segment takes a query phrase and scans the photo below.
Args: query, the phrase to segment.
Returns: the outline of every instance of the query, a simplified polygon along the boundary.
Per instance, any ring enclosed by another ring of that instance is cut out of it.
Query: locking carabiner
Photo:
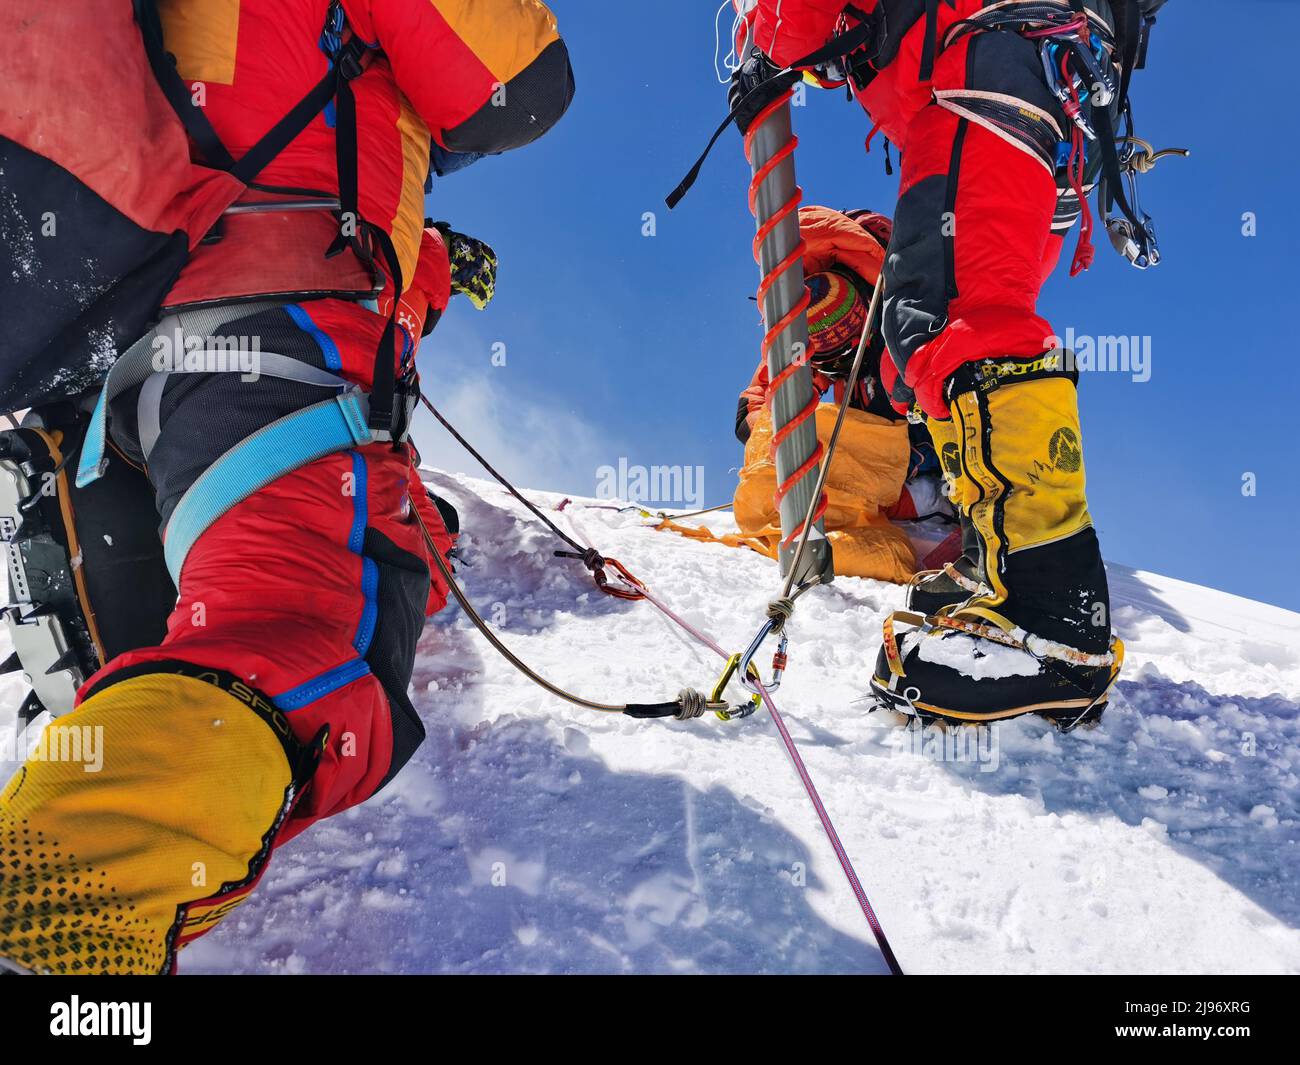
[[[745,652],[739,656],[739,665],[742,685],[761,699],[762,691],[750,678],[762,685],[761,675],[753,664],[753,659],[767,638],[783,623],[783,619],[769,618],[756,635]],[[770,693],[779,689],[787,664],[788,637],[782,630],[777,650],[773,658],[772,680],[762,686]]]

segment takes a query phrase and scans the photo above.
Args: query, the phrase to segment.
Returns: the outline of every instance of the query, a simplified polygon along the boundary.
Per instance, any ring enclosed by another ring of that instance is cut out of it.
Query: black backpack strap
[[[393,307],[380,340],[373,368],[369,426],[376,434],[389,433],[396,444],[405,427],[396,425],[396,410],[397,388],[395,347],[397,335],[397,318],[399,298],[404,290],[402,272],[396,251],[389,235],[377,227],[367,224],[366,228],[369,237],[378,248],[388,268],[394,293]]]
[[[405,289],[400,262],[390,236],[379,227],[365,221],[359,209],[358,146],[356,100],[351,83],[362,71],[366,47],[355,34],[340,50],[335,59],[337,75],[334,79],[336,165],[339,187],[341,229],[325,255],[331,258],[350,248],[373,269],[378,254],[386,268],[395,293],[393,308],[378,345],[373,370],[369,425],[373,432],[399,435],[395,415],[397,387],[394,352],[397,334],[397,299]]]
[[[1142,13],[1139,0],[1113,0],[1112,8],[1116,23],[1117,44],[1120,52],[1121,76],[1119,98],[1121,109],[1126,102],[1133,74],[1144,57],[1142,53],[1146,30],[1146,20]],[[1122,29],[1118,24],[1123,21]]]
[[[923,49],[920,62],[919,80],[923,82],[932,80],[937,53],[938,21],[939,0],[926,0],[925,11],[925,24]]]
[[[341,232],[327,253],[328,258],[338,254],[350,245],[356,247],[361,234],[362,221],[359,208],[358,143],[355,95],[351,83],[360,72],[360,56],[357,49],[363,49],[355,35],[340,53],[334,87],[336,167],[338,177],[341,218]]]
[[[336,63],[316,85],[231,168],[231,173],[247,185],[315,119],[336,95],[339,85],[351,79],[344,75],[342,65]]]
[[[207,164],[213,168],[228,171],[234,169],[235,161],[219,138],[205,114],[193,101],[190,88],[180,76],[173,58],[165,49],[160,18],[155,0],[133,0],[134,13],[141,32],[147,56],[158,84]]]
[[[166,50],[156,0],[132,0],[151,67],[162,90],[207,164],[213,168],[228,172],[247,185],[319,115],[345,84],[361,74],[364,69],[362,56],[368,49],[355,35],[332,60],[331,68],[314,87],[247,152],[237,162],[222,142],[203,111],[194,104],[189,87],[177,70],[174,60]]]

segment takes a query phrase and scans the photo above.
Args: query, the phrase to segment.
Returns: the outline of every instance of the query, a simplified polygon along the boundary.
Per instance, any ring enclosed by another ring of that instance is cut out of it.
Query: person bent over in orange
[[[904,583],[913,578],[917,563],[914,543],[895,520],[950,515],[925,426],[908,424],[893,408],[879,378],[884,345],[878,330],[867,350],[828,476],[826,526],[838,574]],[[892,227],[889,218],[869,211],[841,212],[817,205],[800,209],[800,230],[805,243],[804,268],[811,302],[809,310],[810,359],[815,389],[833,402],[823,402],[816,413],[819,439],[828,442],[866,324],[872,293],[880,275]],[[775,488],[767,365],[761,362],[738,404],[736,430],[746,452],[735,497],[735,516],[740,533],[726,542],[743,543],[775,559],[781,535]]]

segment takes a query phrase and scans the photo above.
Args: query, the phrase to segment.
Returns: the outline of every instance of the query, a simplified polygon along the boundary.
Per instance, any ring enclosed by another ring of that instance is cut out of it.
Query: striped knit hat
[[[811,362],[823,372],[833,373],[844,356],[855,351],[865,327],[868,307],[857,286],[846,274],[836,270],[808,275],[805,282],[811,299],[808,314]]]

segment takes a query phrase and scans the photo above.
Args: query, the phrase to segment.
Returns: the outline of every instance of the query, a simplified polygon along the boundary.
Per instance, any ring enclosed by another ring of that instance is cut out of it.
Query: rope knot
[[[783,631],[785,625],[793,615],[795,604],[793,597],[781,597],[769,603],[766,612],[767,618],[775,623],[772,630],[773,634],[778,635]]]
[[[680,691],[678,695],[679,711],[675,716],[676,720],[684,721],[698,718],[704,715],[707,709],[707,697],[696,689],[687,688]]]
[[[603,569],[605,565],[605,561],[598,551],[593,548],[589,548],[582,556],[582,562],[590,571],[595,572]]]

